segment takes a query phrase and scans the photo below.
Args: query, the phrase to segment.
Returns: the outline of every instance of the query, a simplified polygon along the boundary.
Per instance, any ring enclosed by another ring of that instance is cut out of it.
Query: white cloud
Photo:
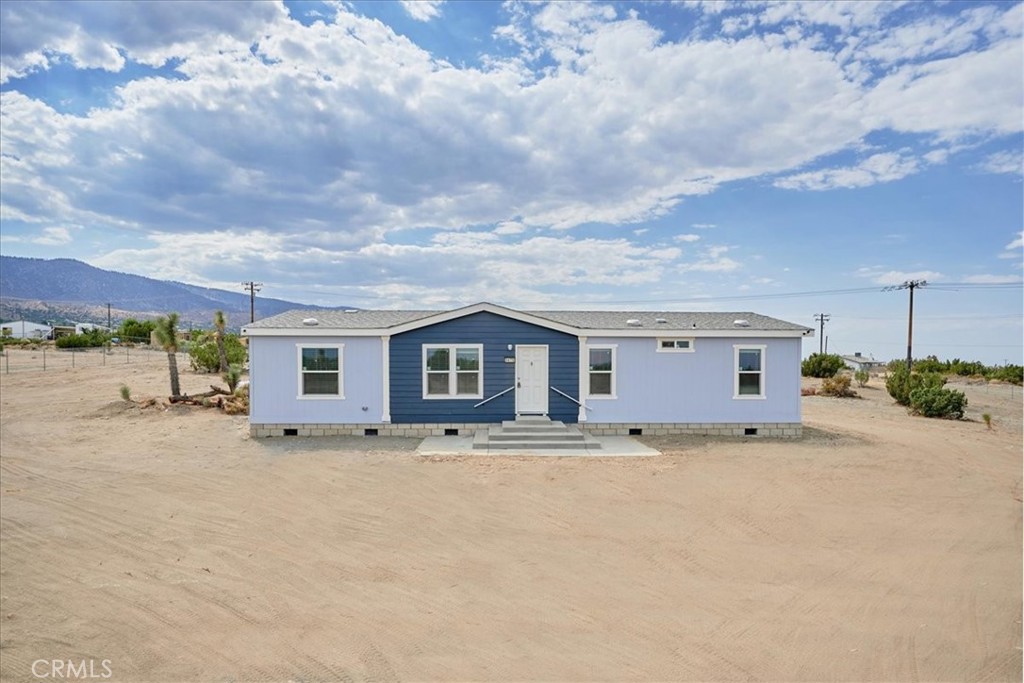
[[[878,266],[859,268],[856,272],[857,276],[871,279],[874,283],[886,286],[897,286],[905,282],[921,280],[932,282],[939,280],[945,277],[941,272],[925,270],[911,271],[884,270]]]
[[[1020,175],[1024,174],[1024,160],[1019,150],[1011,151],[1007,150],[990,154],[978,165],[978,169],[987,173],[1000,174],[1011,174]]]
[[[444,3],[444,0],[400,0],[402,6],[409,16],[417,21],[426,22],[441,16],[441,7]]]
[[[783,177],[774,182],[774,186],[786,189],[811,190],[829,190],[837,188],[853,188],[864,187],[883,182],[891,182],[915,173],[919,170],[919,163],[916,159],[895,152],[876,154],[868,157],[857,166],[805,172]]]
[[[691,234],[683,234],[679,235],[676,235],[673,239],[677,241],[690,243],[691,242],[695,242],[701,239],[701,235]]]
[[[1017,237],[1005,246],[1003,252],[997,256],[1001,259],[1020,259],[1022,255],[1021,250],[1024,246],[1024,231],[1022,231],[1017,233]]]
[[[717,225],[712,223],[693,223],[690,227],[697,229],[709,229],[717,227]]]

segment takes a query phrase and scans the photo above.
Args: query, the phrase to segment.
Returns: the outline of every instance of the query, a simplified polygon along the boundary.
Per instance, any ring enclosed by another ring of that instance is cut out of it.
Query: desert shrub
[[[57,339],[55,343],[57,348],[79,348],[102,347],[109,341],[109,335],[98,328],[85,331],[80,334],[75,334],[63,336]]]
[[[851,379],[849,375],[843,374],[824,379],[819,393],[822,395],[836,397],[853,397],[857,396],[856,392],[851,389]]]
[[[888,392],[897,403],[904,406],[911,406],[911,393],[917,388],[942,388],[946,381],[945,377],[936,373],[912,373],[907,370],[905,364],[891,371],[886,381],[886,388]]]
[[[962,419],[967,402],[965,395],[959,391],[932,386],[922,386],[912,390],[910,394],[910,408],[913,413],[927,417],[950,419]]]
[[[123,401],[131,401],[131,394],[129,386],[125,384],[120,385],[120,395]]]
[[[950,370],[948,364],[938,360],[937,356],[931,355],[921,360],[917,360],[913,362],[913,370],[920,373],[944,373]]]
[[[1014,384],[1021,385],[1024,381],[1024,367],[1017,365],[1007,365],[1007,366],[988,368],[989,372],[985,373],[988,379],[1010,382]]]
[[[802,387],[801,390],[801,396],[813,396],[818,394],[817,388],[813,387]]]
[[[870,372],[866,370],[857,370],[854,374],[854,378],[857,382],[859,387],[865,387],[868,383],[870,379]]]
[[[983,413],[982,418],[988,429],[992,429],[992,418],[991,414],[987,413]]]
[[[845,363],[840,356],[833,354],[823,354],[813,353],[807,359],[802,362],[801,371],[803,376],[821,378],[832,377],[845,367]]]
[[[153,320],[142,321],[132,318],[128,318],[122,322],[117,331],[117,335],[123,343],[128,341],[148,344],[151,338],[151,334],[157,325]]]
[[[218,372],[220,365],[215,333],[202,333],[194,336],[192,340],[188,345],[188,350],[193,370],[201,372]],[[229,365],[244,365],[247,358],[247,351],[237,334],[224,334],[225,349]]]

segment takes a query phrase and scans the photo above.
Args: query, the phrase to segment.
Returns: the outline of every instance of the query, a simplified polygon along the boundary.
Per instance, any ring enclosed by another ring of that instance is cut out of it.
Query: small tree
[[[216,331],[216,336],[215,336],[218,354],[219,364],[219,373],[228,373],[229,365],[224,342],[224,338],[226,327],[226,317],[222,310],[217,310],[214,315],[214,323]]]
[[[240,382],[243,370],[241,366],[237,364],[232,364],[226,372],[222,374],[222,378],[228,386],[229,391],[234,394],[239,383]]]
[[[845,363],[840,355],[832,354],[825,354],[813,353],[807,359],[802,362],[801,369],[803,376],[820,378],[833,377],[841,370],[845,367]]]
[[[179,341],[177,327],[180,316],[176,313],[171,313],[167,316],[158,318],[155,329],[156,338],[161,347],[167,352],[171,390],[171,394],[175,397],[180,396],[180,383],[176,357]]]
[[[854,372],[854,378],[857,382],[859,387],[865,387],[868,383],[870,379],[870,374],[868,370],[861,369]]]

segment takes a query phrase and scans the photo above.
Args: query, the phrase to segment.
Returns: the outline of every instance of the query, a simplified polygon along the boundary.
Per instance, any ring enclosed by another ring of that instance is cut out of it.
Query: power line
[[[821,313],[814,316],[815,321],[820,322],[819,354],[824,354],[824,328],[825,322],[829,320],[831,316],[831,314]]]
[[[928,283],[924,280],[909,280],[897,286],[886,288],[886,291],[893,291],[903,289],[909,289],[908,339],[907,342],[907,368],[908,372],[912,370],[912,344],[913,322],[913,299],[914,289],[926,286]]]
[[[250,323],[254,322],[255,318],[255,296],[256,292],[260,291],[264,283],[259,283],[250,281],[241,283],[243,288],[247,290],[250,294]]]

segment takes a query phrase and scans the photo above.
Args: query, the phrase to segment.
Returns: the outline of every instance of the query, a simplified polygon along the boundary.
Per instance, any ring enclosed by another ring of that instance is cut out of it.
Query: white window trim
[[[345,399],[344,390],[344,344],[324,344],[296,343],[297,359],[297,400],[341,400]],[[333,348],[338,350],[338,394],[303,394],[303,374],[302,355],[303,349],[318,349],[320,348]]]
[[[617,399],[617,382],[616,378],[618,370],[617,357],[617,344],[591,344],[586,347],[587,349],[585,362],[586,376],[586,396],[587,400],[606,400]],[[594,394],[590,393],[590,349],[610,349],[612,354],[611,385],[611,394]]]
[[[656,339],[656,351],[662,353],[693,353],[695,341],[692,337],[688,338],[684,337],[673,337],[669,338],[660,338]],[[674,342],[683,341],[688,342],[688,348],[662,348],[662,343],[668,341]]]
[[[749,344],[736,344],[734,347],[734,359],[732,367],[732,371],[734,382],[734,393],[733,398],[736,400],[762,400],[766,399],[766,354],[767,345]],[[741,373],[739,369],[739,355],[742,350],[760,350],[760,384],[759,382],[760,393],[756,395],[746,394],[741,395],[739,392],[739,378]]]
[[[422,345],[421,364],[421,376],[422,398],[426,400],[461,400],[482,399],[484,386],[484,349],[483,344],[453,343],[426,343]],[[449,392],[457,390],[457,372],[455,368],[456,354],[456,349],[477,349],[480,360],[478,390],[477,394],[452,394],[444,395],[427,393],[428,386],[427,357],[428,349],[437,349],[446,348],[450,350],[449,359]]]

